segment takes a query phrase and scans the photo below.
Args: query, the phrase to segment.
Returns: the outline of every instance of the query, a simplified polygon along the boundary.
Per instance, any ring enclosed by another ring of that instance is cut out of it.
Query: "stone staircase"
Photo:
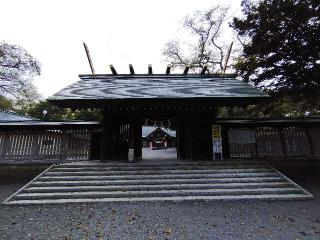
[[[125,163],[75,162],[53,165],[4,202],[6,204],[18,205],[23,204],[37,204],[83,202],[106,202],[129,201],[172,201],[195,200],[230,200],[253,199],[277,199],[290,200],[312,198],[312,195],[276,170],[262,162],[246,161],[225,161],[215,162],[189,162]]]

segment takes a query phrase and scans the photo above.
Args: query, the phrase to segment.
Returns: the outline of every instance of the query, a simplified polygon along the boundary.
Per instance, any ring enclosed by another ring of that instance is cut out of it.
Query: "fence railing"
[[[0,131],[0,160],[5,161],[19,161],[42,160],[55,160],[59,161],[66,160],[85,160],[89,159],[91,137],[91,133],[86,129],[76,129],[72,130],[40,130],[32,131],[28,130],[4,131]]]
[[[247,128],[239,127],[229,128],[228,131],[229,153],[231,158],[244,157],[242,158],[255,157],[320,157],[320,128],[312,127],[314,128],[307,128],[296,126],[289,126],[287,127],[261,127]]]

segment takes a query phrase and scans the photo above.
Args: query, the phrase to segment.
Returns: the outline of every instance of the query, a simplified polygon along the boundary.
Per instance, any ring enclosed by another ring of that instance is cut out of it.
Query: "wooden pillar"
[[[211,160],[213,155],[212,142],[212,123],[208,116],[200,116],[201,120],[202,121],[195,121],[195,122],[191,124],[190,128],[191,132],[190,137],[192,142],[191,143],[192,159],[196,159]]]
[[[222,143],[222,154],[223,160],[229,159],[230,157],[230,149],[228,133],[228,128],[227,126],[223,126],[221,127]]]
[[[10,154],[11,145],[10,136],[10,132],[5,132],[3,145],[1,151],[1,159],[6,160],[7,160],[7,155]],[[38,135],[33,135],[33,138],[38,137]],[[35,144],[33,140],[32,150],[34,146]],[[32,153],[33,155],[33,150]]]
[[[212,139],[211,135],[212,131],[212,122],[213,116],[212,112],[200,112],[191,111],[187,112],[181,113],[177,121],[177,143],[178,159],[203,159],[207,160],[212,159]]]
[[[92,160],[96,160],[100,159],[101,141],[101,132],[93,132],[92,134],[90,146],[90,155],[89,159]]]
[[[192,131],[191,127],[192,128],[190,121],[187,121],[186,125],[185,123],[184,134],[185,138],[184,139],[184,151],[185,159],[193,159],[193,147],[195,147],[191,144],[193,144],[192,139],[193,141]]]
[[[315,152],[314,149],[314,147],[312,139],[310,132],[310,129],[307,127],[304,128],[308,142],[310,153],[310,154],[313,158]]]
[[[67,131],[63,131],[61,142],[61,148],[60,159],[62,160],[66,160],[68,156],[67,155],[67,149],[69,137]],[[34,152],[38,152],[40,150],[33,149]],[[37,142],[38,142],[38,139],[34,140]],[[91,151],[90,154],[91,156]],[[34,155],[33,153],[32,155]]]
[[[257,137],[257,127],[253,127],[252,130],[254,131],[255,135],[255,140],[254,147],[255,153],[254,157],[256,160],[259,156],[259,151]]]
[[[186,123],[178,119],[176,123],[176,133],[177,131],[176,141],[177,155],[178,159],[182,160],[187,159],[186,148],[186,135],[187,137],[186,130]]]
[[[176,138],[175,143],[177,154],[177,159],[181,159],[180,155],[180,151],[179,147],[180,149],[179,142],[179,137],[180,131],[179,133],[179,129],[176,125]]]
[[[134,116],[130,116],[129,125],[129,131],[128,148],[134,150],[134,159],[141,159],[142,157],[142,122],[138,117],[133,115]]]
[[[123,159],[128,155],[124,156],[121,150],[120,143],[120,126],[125,120],[125,116],[119,114],[111,113],[104,112],[103,117],[103,132],[101,133],[100,158],[102,160],[114,160]]]
[[[134,137],[133,135],[134,139],[134,157],[137,159],[141,159],[142,157],[142,124],[138,119],[133,125],[134,131],[133,129]]]
[[[104,120],[103,125],[103,132],[101,135],[101,151],[100,156],[101,160],[115,160],[116,156],[115,151],[115,145],[113,139],[114,132],[116,127],[111,120]]]
[[[280,139],[280,142],[282,151],[284,158],[287,158],[287,153],[286,146],[283,135],[282,127],[278,127],[277,129],[278,135]]]
[[[34,132],[36,133],[32,135],[32,145],[31,154],[31,158],[35,160],[39,159],[39,151],[40,147],[39,140],[40,133],[37,131],[38,132]],[[11,143],[9,137],[7,142],[5,139],[5,145],[6,143],[10,145],[11,145]],[[63,142],[62,144],[64,144]],[[7,135],[6,136],[7,138]]]
[[[135,132],[134,125],[132,122],[129,127],[128,145],[128,157],[127,157],[130,162],[132,162],[134,158],[134,155],[132,158],[131,154],[131,151],[134,150],[135,145],[134,147],[135,138],[134,140]]]

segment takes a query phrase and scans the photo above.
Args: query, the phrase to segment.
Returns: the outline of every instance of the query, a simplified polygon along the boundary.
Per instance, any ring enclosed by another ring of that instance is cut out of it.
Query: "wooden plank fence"
[[[237,129],[229,129],[228,131],[229,147],[231,157],[244,157],[246,158],[254,156],[256,152],[255,147],[256,139],[255,135],[255,131],[251,129],[247,129],[239,128]]]
[[[32,131],[28,130],[2,131],[0,133],[0,160],[5,161],[23,161],[52,160],[60,161],[65,160],[85,160],[89,159],[91,136],[90,130],[85,129],[76,129],[72,130],[42,130]]]
[[[228,129],[229,153],[231,158],[265,157],[266,158],[271,157],[275,158],[292,157],[320,157],[320,128],[306,128],[295,126],[290,126],[286,127],[266,127],[244,128],[236,127]]]

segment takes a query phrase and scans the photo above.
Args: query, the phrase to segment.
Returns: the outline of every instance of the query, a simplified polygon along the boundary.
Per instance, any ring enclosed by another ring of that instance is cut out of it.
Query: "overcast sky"
[[[89,47],[95,68],[97,73],[109,73],[108,65],[113,64],[119,73],[128,73],[128,64],[132,63],[137,73],[146,73],[148,64],[152,63],[154,73],[164,73],[166,64],[162,55],[162,50],[166,42],[175,37],[184,17],[196,10],[204,10],[220,3],[230,6],[232,12],[236,13],[240,12],[240,0],[127,0],[27,0],[0,0],[1,5],[0,20],[1,24],[0,41],[4,41],[22,46],[42,63],[42,75],[35,81],[39,91],[45,98],[73,82],[78,80],[78,74],[90,72],[82,42],[86,42]]]

